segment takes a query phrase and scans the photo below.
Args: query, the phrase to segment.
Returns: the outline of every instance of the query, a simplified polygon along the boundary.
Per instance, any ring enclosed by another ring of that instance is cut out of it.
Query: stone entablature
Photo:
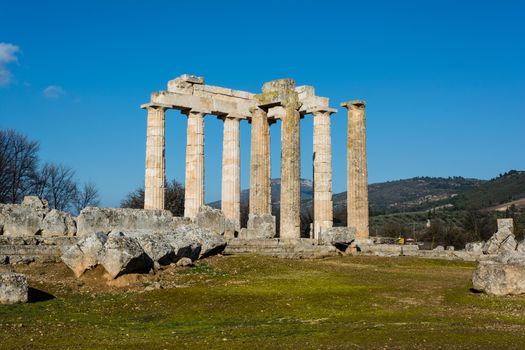
[[[175,109],[183,111],[191,110],[211,115],[222,116],[227,115],[231,117],[250,120],[252,108],[262,106],[268,108],[279,105],[281,101],[277,99],[262,104],[257,99],[258,94],[216,86],[206,85],[203,77],[198,77],[191,75],[184,74],[177,78],[169,81],[167,90],[152,93],[150,103],[143,104],[141,108],[155,107],[171,109]],[[294,88],[298,96],[300,106],[298,110],[301,115],[312,113],[318,110],[329,111],[337,111],[329,107],[329,98],[317,96],[316,97],[314,87],[310,86],[299,86]],[[268,118],[281,119],[282,113],[276,113]]]

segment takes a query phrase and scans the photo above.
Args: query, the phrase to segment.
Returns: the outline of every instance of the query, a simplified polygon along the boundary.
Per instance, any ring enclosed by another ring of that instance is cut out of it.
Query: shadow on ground
[[[51,294],[41,290],[35,288],[29,287],[28,292],[28,302],[31,303],[46,301],[54,299],[56,297]]]

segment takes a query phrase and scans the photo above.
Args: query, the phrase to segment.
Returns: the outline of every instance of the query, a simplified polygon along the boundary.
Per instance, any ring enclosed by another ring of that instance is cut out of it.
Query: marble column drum
[[[314,157],[313,161],[314,171],[314,218],[313,229],[314,238],[319,238],[319,233],[333,226],[333,212],[332,189],[332,161],[331,138],[331,125],[330,116],[332,111],[321,110],[313,112],[313,149]]]
[[[281,186],[280,209],[280,235],[281,239],[290,240],[295,240],[300,238],[300,116],[299,112],[294,105],[285,106],[285,114],[282,120],[281,141],[282,139],[281,168]]]
[[[146,108],[148,113],[147,122],[146,160],[145,179],[145,188],[144,209],[164,209],[165,203],[165,108],[161,107],[153,107],[151,106]]]
[[[222,195],[221,208],[226,218],[234,222],[240,229],[240,119],[229,117],[224,117],[223,142],[222,167]]]
[[[251,124],[251,149],[250,172],[250,194],[249,213],[254,215],[271,214],[270,181],[270,146],[269,125],[266,112],[258,108],[252,109]]]
[[[366,124],[365,101],[356,100],[343,103],[340,105],[348,109],[348,132],[347,155],[347,215],[348,227],[356,227],[356,238],[361,239],[369,238],[368,177],[367,168],[366,137]]]
[[[204,117],[205,113],[194,111],[188,111],[186,159],[185,195],[185,205],[184,216],[194,219],[202,205],[204,205]]]

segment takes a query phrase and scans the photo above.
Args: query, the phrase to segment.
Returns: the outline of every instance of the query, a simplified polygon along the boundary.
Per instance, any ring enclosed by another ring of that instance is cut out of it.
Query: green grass
[[[82,285],[67,275],[60,284],[50,282],[51,278],[68,274],[62,265],[32,268],[30,276],[31,285],[55,295],[55,299],[22,305],[0,306],[0,349],[172,349],[176,348],[263,349],[429,348],[442,349],[460,348],[525,349],[525,297],[494,297],[470,292],[470,278],[474,265],[469,263],[439,261],[407,258],[339,257],[321,260],[285,260],[248,256],[208,258],[193,269],[170,268],[155,276],[149,275],[129,289],[116,290],[102,284],[90,289],[91,281],[102,278],[95,274],[85,277]],[[145,291],[142,286],[152,281],[184,287]]]

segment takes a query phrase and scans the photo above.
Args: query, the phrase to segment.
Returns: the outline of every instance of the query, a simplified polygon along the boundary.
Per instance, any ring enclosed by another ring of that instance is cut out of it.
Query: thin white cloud
[[[65,94],[65,90],[60,86],[56,85],[50,85],[43,90],[43,94],[46,98],[55,99],[59,98]]]
[[[16,55],[20,50],[18,46],[8,43],[1,42],[0,45],[0,86],[5,86],[9,85],[12,81],[12,73],[7,69],[7,65],[14,62],[17,62],[17,58]]]

